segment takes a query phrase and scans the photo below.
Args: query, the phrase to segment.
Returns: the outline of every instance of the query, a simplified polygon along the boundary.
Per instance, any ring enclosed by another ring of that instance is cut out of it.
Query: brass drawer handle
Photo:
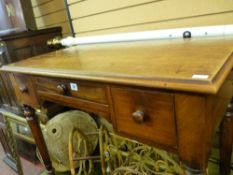
[[[57,85],[57,90],[58,90],[60,94],[66,94],[67,90],[67,89],[66,85],[62,84],[58,84],[60,85]]]
[[[132,115],[134,120],[138,123],[139,123],[139,124],[144,122],[146,117],[144,112],[140,110],[135,111]]]
[[[20,92],[23,93],[28,93],[28,88],[24,85],[23,85],[19,87]]]

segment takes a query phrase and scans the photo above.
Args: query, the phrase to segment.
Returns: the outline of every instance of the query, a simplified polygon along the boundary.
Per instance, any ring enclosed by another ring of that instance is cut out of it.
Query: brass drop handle
[[[24,85],[23,85],[19,87],[20,92],[23,93],[28,93],[28,88]]]
[[[146,117],[144,112],[140,110],[135,111],[132,115],[134,120],[138,123],[139,123],[139,124],[144,122]]]
[[[67,90],[67,89],[66,85],[62,84],[58,84],[60,85],[57,85],[57,90],[58,90],[60,94],[66,94]]]

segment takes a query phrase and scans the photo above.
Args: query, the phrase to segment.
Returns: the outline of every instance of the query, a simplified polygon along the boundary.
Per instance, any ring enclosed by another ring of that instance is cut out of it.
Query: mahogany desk
[[[174,40],[160,41],[146,41],[84,45],[74,47],[35,57],[5,66],[0,70],[8,74],[14,87],[15,93],[20,104],[24,105],[24,112],[30,126],[44,162],[49,174],[54,174],[44,141],[33,108],[40,108],[45,101],[49,101],[83,110],[89,112],[95,113],[106,118],[113,124],[116,133],[178,154],[185,169],[185,174],[205,174],[214,131],[223,117],[227,105],[233,95],[233,77],[231,72],[233,65],[233,38],[213,38],[211,39]]]

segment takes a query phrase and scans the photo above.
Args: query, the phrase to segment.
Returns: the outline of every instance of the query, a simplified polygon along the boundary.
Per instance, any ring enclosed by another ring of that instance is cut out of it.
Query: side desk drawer
[[[61,95],[65,95],[71,97],[73,97],[100,103],[107,104],[106,90],[105,86],[93,83],[89,83],[81,81],[77,81],[60,79],[48,78],[39,77],[36,79],[37,89],[38,91],[42,91],[50,93],[53,93]]]
[[[17,100],[20,105],[27,104],[33,107],[38,108],[39,106],[39,104],[37,100],[33,84],[33,80],[32,77],[21,74],[10,74],[10,79],[14,89]]]
[[[176,136],[174,106],[174,100],[172,95],[165,93],[148,91],[131,89],[117,88],[111,88],[112,97],[113,99],[114,123],[116,131],[119,133],[148,143],[165,145],[172,147],[176,147]]]

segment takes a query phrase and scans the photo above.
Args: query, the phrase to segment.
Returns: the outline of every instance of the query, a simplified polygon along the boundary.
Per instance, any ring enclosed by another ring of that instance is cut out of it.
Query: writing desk
[[[24,112],[49,174],[54,174],[44,141],[33,110],[42,106],[45,100],[76,108],[102,116],[112,123],[116,133],[140,141],[144,143],[176,153],[179,157],[185,169],[185,174],[205,174],[214,131],[223,117],[225,109],[233,94],[233,77],[231,72],[233,65],[233,38],[204,38],[206,39],[146,41],[82,45],[31,58],[2,67],[1,71],[9,76],[13,85],[18,102],[24,106]]]

